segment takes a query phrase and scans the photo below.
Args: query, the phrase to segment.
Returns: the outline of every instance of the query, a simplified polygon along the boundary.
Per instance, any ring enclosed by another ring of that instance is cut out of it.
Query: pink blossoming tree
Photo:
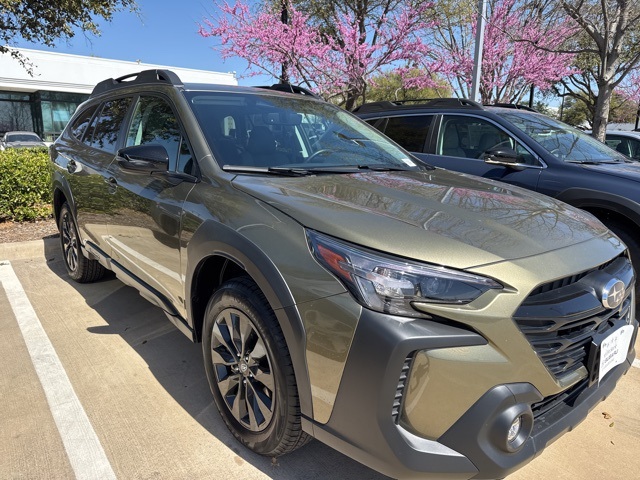
[[[288,23],[282,23],[281,13],[265,5],[253,12],[244,0],[237,0],[235,4],[224,3],[216,5],[221,15],[214,19],[205,19],[199,30],[202,37],[218,37],[222,43],[219,49],[223,58],[238,57],[245,59],[249,63],[248,74],[267,73],[279,79],[284,64],[287,75],[292,82],[305,85],[330,100],[337,101],[350,111],[358,101],[366,100],[366,92],[372,76],[385,69],[395,69],[424,62],[424,58],[432,58],[430,49],[422,39],[433,25],[423,19],[431,5],[426,2],[413,7],[407,3],[399,3],[392,9],[382,6],[372,9],[363,9],[361,14],[350,12],[334,13],[331,33],[312,22],[311,18],[292,7],[288,6]],[[436,86],[433,77],[422,80],[424,86]],[[441,69],[436,64],[431,71]]]
[[[571,65],[575,55],[551,51],[576,29],[564,21],[560,21],[552,28],[545,27],[540,19],[530,13],[526,5],[512,0],[489,2],[486,22],[480,88],[481,102],[486,103],[519,103],[532,85],[544,92],[560,79],[575,72]],[[447,18],[442,18],[434,30],[434,40],[438,46],[435,53],[437,59],[442,65],[441,69],[453,88],[463,97],[469,97],[471,90],[476,22],[476,11],[467,8],[460,16],[457,22],[451,20],[451,12],[446,12]]]

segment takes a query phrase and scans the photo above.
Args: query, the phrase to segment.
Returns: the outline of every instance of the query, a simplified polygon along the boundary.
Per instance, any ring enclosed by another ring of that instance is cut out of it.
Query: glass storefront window
[[[0,99],[0,132],[14,131],[18,130],[27,131],[31,131],[34,129],[33,124],[33,119],[31,109],[31,105],[29,102],[8,100]]]

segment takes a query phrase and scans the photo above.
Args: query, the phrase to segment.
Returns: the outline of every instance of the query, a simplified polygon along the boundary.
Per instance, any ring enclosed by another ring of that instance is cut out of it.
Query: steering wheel
[[[322,155],[325,155],[333,153],[333,151],[329,149],[320,149],[314,153],[306,159],[305,163],[311,163],[313,160]]]

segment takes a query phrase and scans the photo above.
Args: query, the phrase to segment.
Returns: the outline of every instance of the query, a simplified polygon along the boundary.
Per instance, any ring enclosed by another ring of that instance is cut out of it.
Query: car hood
[[[605,164],[583,165],[584,168],[591,171],[596,171],[602,173],[633,180],[640,181],[640,162],[634,162],[628,163]]]
[[[240,175],[233,180],[235,187],[275,207],[307,227],[366,247],[408,258],[460,268],[465,268],[535,255],[582,242],[607,233],[607,229],[592,216],[558,201],[515,187],[477,177],[437,169],[429,172],[407,172],[359,173],[340,175],[324,175],[289,178]]]

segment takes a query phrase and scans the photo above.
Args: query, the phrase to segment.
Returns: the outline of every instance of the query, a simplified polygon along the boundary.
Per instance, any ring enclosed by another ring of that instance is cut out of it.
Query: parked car
[[[165,312],[171,322],[194,342],[202,342],[205,371],[220,415],[236,439],[257,453],[274,456],[290,452],[314,437],[371,467],[395,478],[501,478],[530,460],[556,438],[577,425],[597,403],[610,394],[635,357],[634,275],[625,245],[591,215],[556,200],[504,184],[426,166],[353,115],[291,87],[259,88],[183,84],[172,71],[154,70],[99,83],[51,148],[54,212],[60,228],[63,257],[69,277],[82,283],[99,279],[107,268]]]
[[[640,160],[640,132],[634,131],[625,131],[614,130],[606,132],[606,138],[605,143],[611,148],[631,159],[636,160]]]
[[[628,246],[632,259],[640,258],[640,163],[634,162],[579,130],[527,108],[506,106],[483,106],[473,101],[462,99],[438,99],[421,103],[401,102],[379,102],[362,105],[355,113],[361,118],[431,165],[505,182],[542,193],[592,213],[622,239]]]
[[[19,131],[11,131],[5,133],[0,141],[0,150],[4,150],[12,148],[39,148],[37,147],[47,148],[47,146],[39,136],[35,132]]]

